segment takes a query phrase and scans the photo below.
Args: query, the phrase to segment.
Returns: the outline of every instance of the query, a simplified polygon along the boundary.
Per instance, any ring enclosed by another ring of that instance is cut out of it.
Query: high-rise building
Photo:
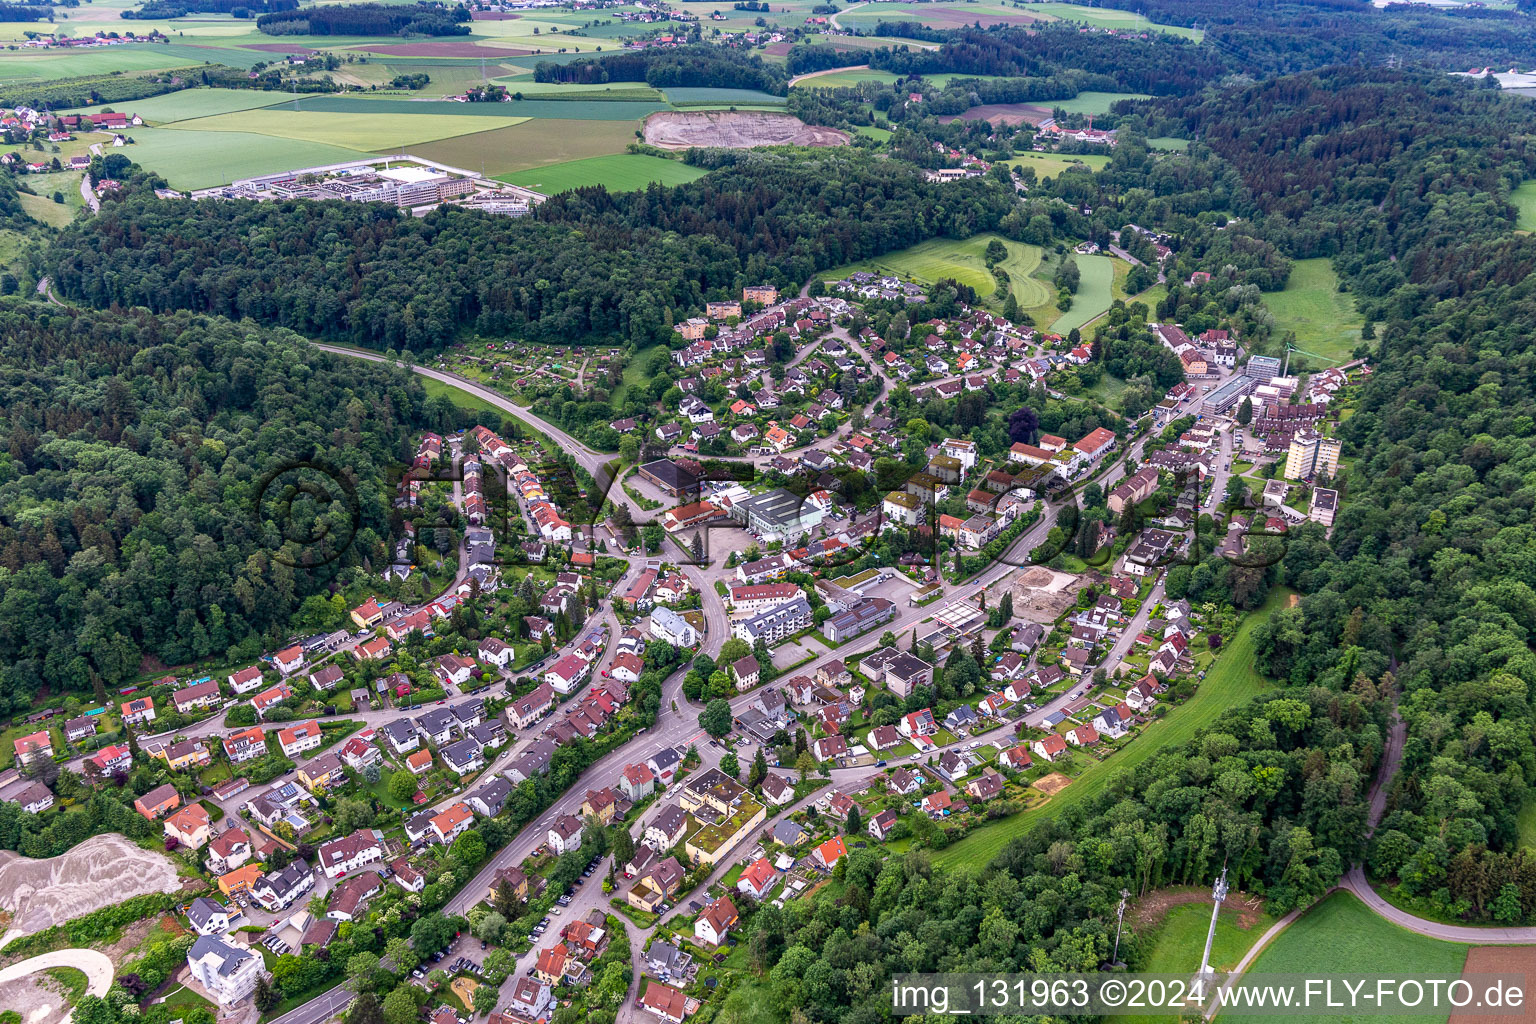
[[[1337,475],[1341,444],[1337,439],[1325,437],[1313,429],[1307,428],[1297,432],[1292,439],[1284,473],[1285,478],[1297,480],[1311,480],[1320,475],[1331,477]]]

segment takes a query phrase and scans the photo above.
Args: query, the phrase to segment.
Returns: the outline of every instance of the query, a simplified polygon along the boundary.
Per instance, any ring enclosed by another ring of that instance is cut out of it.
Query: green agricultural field
[[[280,104],[292,98],[282,92],[213,88],[193,88],[150,98],[116,103],[114,108],[140,115],[150,125],[161,125],[187,120],[227,114]],[[82,107],[69,111],[75,113],[88,113],[94,108]]]
[[[498,122],[475,116],[428,116],[387,113],[330,113],[281,107],[251,110],[180,122],[172,130],[225,132],[242,131],[286,139],[339,146],[362,152],[386,152],[437,140],[519,124],[527,118],[508,117]],[[510,108],[512,104],[498,104],[497,107]]]
[[[847,88],[863,82],[872,82],[891,83],[899,80],[897,76],[889,72],[870,69],[861,69],[835,72],[805,79],[796,84],[794,88]]]
[[[1020,155],[1005,162],[1012,166],[1033,166],[1038,177],[1055,176],[1067,170],[1085,168],[1096,171],[1101,169],[1108,164],[1109,159],[1108,155],[1090,154],[1075,155],[1069,154],[1039,153],[1030,152]]]
[[[787,99],[759,90],[719,88],[674,87],[664,90],[666,99],[676,106],[700,106],[783,105]]]
[[[1079,22],[1103,28],[1139,30],[1154,27],[1167,34],[1179,35],[1199,41],[1204,36],[1202,31],[1176,26],[1158,25],[1135,13],[1110,8],[1090,7],[1075,4],[1048,2],[1039,4],[1032,3],[1025,9],[1031,13],[1039,12],[1049,14],[1062,20]]]
[[[270,60],[272,55],[249,51],[223,50],[213,51],[207,48],[180,44],[131,44],[114,47],[83,50],[32,51],[23,55],[7,55],[0,63],[0,82],[42,81],[118,72],[153,71],[206,64],[212,61],[246,69],[261,60]]]
[[[1174,152],[1180,152],[1188,149],[1190,140],[1174,137],[1158,137],[1147,140],[1148,146],[1155,150]]]
[[[501,103],[457,103],[449,101],[413,100],[395,97],[374,99],[366,96],[317,95],[298,98],[297,108],[304,111],[359,114],[399,114],[502,118],[521,117],[579,120],[637,121],[653,112],[668,109],[666,103],[594,100],[578,102],[534,99]]]
[[[1150,95],[1135,93],[1117,93],[1089,91],[1080,93],[1071,99],[1051,101],[1042,104],[1054,109],[1060,109],[1068,113],[1087,115],[1108,114],[1111,105],[1121,100],[1132,99],[1149,99]]]
[[[984,252],[991,239],[1000,238],[1009,250],[1009,257],[999,265],[1009,273],[1011,286],[1020,307],[1034,306],[1049,299],[1049,290],[1031,275],[1040,263],[1041,252],[1038,247],[1013,242],[993,234],[982,234],[964,240],[932,239],[901,251],[886,254],[875,259],[842,267],[822,274],[824,280],[837,280],[856,270],[867,270],[891,273],[927,285],[949,277],[972,288],[990,300],[997,282],[985,265]]]
[[[1460,975],[1468,953],[1467,945],[1437,941],[1402,929],[1380,918],[1350,893],[1337,892],[1283,930],[1248,969],[1254,973],[1285,973],[1316,976],[1340,974],[1378,975],[1386,971],[1397,977],[1450,978]],[[1429,1021],[1445,1021],[1449,1014],[1430,1015],[1372,1015],[1369,1020],[1383,1024],[1424,1024]],[[1256,1024],[1273,1018],[1229,1012],[1221,1016],[1229,1024]],[[1289,1016],[1301,1024],[1318,1024],[1341,1019],[1338,1013]]]
[[[639,122],[573,120],[540,118],[518,125],[449,138],[412,147],[412,155],[495,176],[532,168],[624,152],[626,146],[635,140]]]
[[[1511,194],[1510,201],[1517,209],[1516,229],[1527,231],[1536,230],[1536,178],[1521,183]]]
[[[242,178],[311,166],[319,166],[359,159],[359,152],[339,146],[238,131],[189,131],[172,128],[135,128],[132,134],[136,144],[121,151],[141,165],[164,176],[172,186],[188,190],[217,186]]]
[[[1246,617],[1196,692],[1185,704],[1170,709],[1167,717],[1150,722],[1131,741],[1106,761],[1094,763],[1048,802],[1032,810],[1023,811],[976,830],[959,842],[934,854],[934,867],[950,869],[980,867],[991,861],[1011,839],[1037,819],[1052,818],[1102,792],[1113,777],[1155,755],[1159,750],[1184,744],[1215,721],[1223,711],[1269,687],[1269,683],[1255,670],[1251,632],[1256,624],[1283,606],[1291,591],[1275,587],[1262,607]]]
[[[861,125],[856,128],[854,134],[872,139],[877,142],[882,143],[887,142],[891,137],[893,133],[889,129],[866,125]]]
[[[925,75],[924,80],[943,90],[950,82],[965,80],[996,81],[1008,77],[997,75],[980,75],[953,73],[946,73],[934,75]]]
[[[534,81],[527,75],[511,75],[495,79],[495,83],[504,85],[513,94],[520,94],[527,99],[544,100],[548,99],[571,100],[637,101],[664,104],[667,99],[661,92],[642,83],[619,83],[586,85],[554,82],[542,83]]]
[[[838,16],[838,24],[845,28],[873,29],[880,21],[910,20],[941,29],[966,27],[978,22],[984,27],[995,24],[1023,25],[1056,20],[1051,14],[1020,9],[996,0],[973,2],[938,3],[872,3],[849,8]]]
[[[1338,279],[1328,258],[1316,258],[1295,261],[1283,292],[1266,294],[1263,300],[1274,315],[1278,334],[1294,330],[1297,347],[1310,354],[1312,364],[1321,359],[1324,365],[1335,365],[1350,360],[1353,349],[1359,344],[1363,318],[1355,308],[1352,294],[1338,291]]]
[[[1051,328],[1055,333],[1064,334],[1074,328],[1082,329],[1092,320],[1108,311],[1113,300],[1114,258],[1102,255],[1075,255],[1074,258],[1080,270],[1080,285],[1074,297],[1071,309],[1061,314],[1053,323]]]
[[[499,179],[549,194],[589,185],[602,185],[612,192],[631,191],[643,188],[654,181],[669,186],[688,182],[704,175],[706,171],[675,160],[641,154],[614,154],[557,164],[501,175]]]

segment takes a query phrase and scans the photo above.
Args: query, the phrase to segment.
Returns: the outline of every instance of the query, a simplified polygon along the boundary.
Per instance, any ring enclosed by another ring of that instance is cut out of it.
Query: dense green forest
[[[928,183],[912,167],[850,150],[720,152],[715,172],[685,186],[614,195],[596,187],[556,195],[529,217],[515,220],[446,208],[421,219],[373,205],[346,203],[166,202],[140,187],[93,218],[68,226],[47,257],[60,291],[90,304],[197,310],[261,322],[380,348],[429,349],[451,340],[467,327],[488,334],[516,333],[540,340],[616,337],[642,345],[671,340],[673,322],[694,314],[706,299],[763,279],[794,285],[817,271],[945,235],[963,236],[996,226],[1012,204],[1007,190],[994,182]]]
[[[152,0],[136,10],[123,12],[122,17],[126,19],[155,19],[183,17],[190,13],[211,13],[232,14],[238,17],[251,17],[264,13],[297,9],[299,0]]]
[[[574,60],[561,63],[542,61],[535,66],[535,81],[592,84],[626,81],[646,83],[654,87],[701,87],[750,89],[785,95],[790,75],[782,65],[765,61],[759,56],[707,45],[695,45],[679,48],[655,49]]]
[[[309,597],[327,596],[338,576],[369,555],[382,556],[390,498],[385,469],[407,455],[414,426],[442,412],[407,375],[320,354],[292,335],[187,313],[162,316],[68,311],[10,300],[0,307],[0,451],[0,707],[22,709],[43,686],[89,692],[98,678],[109,684],[139,675],[147,657],[168,665],[226,652],[248,659],[287,634],[290,617]],[[356,543],[327,565],[307,570],[283,538],[314,536],[319,521],[350,532],[348,502],[327,507],[296,502],[286,523],[266,500],[257,512],[257,481],[286,462],[306,459],[329,463],[349,473],[355,485]]]
[[[944,32],[938,49],[882,48],[869,55],[870,66],[900,74],[958,73],[1015,77],[1044,78],[1072,69],[1098,76],[1111,85],[1090,85],[1110,91],[1133,91],[1164,95],[1181,94],[1200,89],[1230,69],[1229,59],[1219,51],[1179,37],[1158,34],[1146,41],[1099,33],[1084,33],[1072,25],[1030,27],[1000,26]],[[900,26],[880,25],[900,33]]]
[[[464,35],[469,33],[469,11],[461,6],[447,8],[423,5],[395,5],[376,3],[361,3],[307,8],[276,9],[257,18],[257,27],[262,33],[270,35],[367,36],[372,35],[426,36]]]
[[[1206,44],[1232,59],[1235,69],[1251,74],[1291,72],[1337,64],[1379,65],[1388,62],[1417,64],[1440,71],[1492,65],[1497,68],[1528,65],[1536,32],[1527,1],[1524,13],[1478,8],[1445,11],[1401,3],[1381,11],[1359,0],[1100,0],[1103,6],[1134,11],[1160,24],[1201,27]]]

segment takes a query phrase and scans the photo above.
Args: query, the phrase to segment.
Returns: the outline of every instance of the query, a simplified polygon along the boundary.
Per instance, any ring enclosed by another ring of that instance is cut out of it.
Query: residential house
[[[651,982],[637,999],[636,1004],[639,1009],[653,1013],[671,1024],[681,1024],[698,1006],[697,1001],[689,998],[682,991],[659,982]]]
[[[987,801],[1001,794],[1005,785],[1005,778],[997,772],[988,769],[979,776],[966,784],[965,789],[966,794],[981,802]]]
[[[367,899],[381,891],[384,887],[380,876],[374,872],[365,872],[344,880],[334,889],[328,902],[326,917],[334,921],[351,921],[356,919],[360,910]]]
[[[175,787],[168,783],[152,789],[134,801],[135,809],[147,819],[152,821],[181,805],[181,798]]]
[[[998,759],[1000,764],[1015,771],[1022,771],[1028,769],[1033,762],[1028,746],[1022,744],[1001,752]]]
[[[164,834],[169,839],[174,839],[182,846],[196,850],[206,845],[211,835],[212,822],[208,813],[200,803],[190,803],[170,815],[164,823]]]
[[[280,747],[285,757],[292,758],[308,750],[317,748],[322,743],[322,731],[319,722],[312,720],[280,730],[278,736]]]
[[[767,857],[760,857],[739,875],[737,886],[739,891],[761,901],[774,887],[778,879],[778,874]]]
[[[710,946],[718,946],[724,943],[729,931],[739,920],[738,911],[729,896],[723,896],[708,904],[696,919],[694,929],[695,941]]]
[[[326,842],[319,847],[317,854],[319,865],[327,878],[335,879],[373,863],[381,862],[384,854],[383,834],[379,830],[359,829],[347,836]]]
[[[1067,749],[1066,740],[1059,734],[1053,733],[1031,743],[1031,748],[1035,755],[1049,762],[1053,762],[1066,753]]]
[[[813,851],[812,857],[815,862],[828,871],[832,870],[836,865],[838,861],[847,856],[848,852],[843,837],[838,836],[825,841]]]
[[[314,888],[314,881],[309,864],[299,857],[280,870],[263,874],[250,887],[251,896],[266,910],[274,912],[291,905]]]
[[[293,691],[287,683],[280,683],[256,695],[250,701],[256,711],[258,719],[281,702],[293,696]]]
[[[130,700],[121,704],[121,715],[124,725],[144,724],[154,720],[156,716],[152,699],[144,697]]]
[[[213,679],[206,679],[191,686],[174,692],[172,698],[177,711],[183,714],[187,714],[199,709],[212,707],[220,703],[222,699],[219,685]]]
[[[555,854],[562,854],[580,849],[581,841],[582,821],[573,815],[567,814],[559,817],[550,826],[547,833],[547,841],[550,848]]]
[[[637,802],[655,791],[655,775],[647,765],[641,764],[625,765],[618,781],[618,787],[631,802]]]
[[[440,844],[449,844],[469,828],[473,821],[473,813],[465,803],[459,801],[433,817],[431,823],[432,832]]]

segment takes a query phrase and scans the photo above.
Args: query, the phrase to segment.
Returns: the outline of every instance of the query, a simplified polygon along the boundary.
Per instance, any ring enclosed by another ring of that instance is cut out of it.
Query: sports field
[[[1074,328],[1080,329],[1109,309],[1113,299],[1114,265],[1117,261],[1110,257],[1101,255],[1074,255],[1080,271],[1080,283],[1070,310],[1064,312],[1052,323],[1051,330],[1063,335]]]
[[[1355,308],[1352,294],[1338,291],[1338,279],[1328,258],[1315,258],[1294,261],[1285,289],[1281,292],[1265,294],[1264,301],[1274,316],[1278,335],[1294,330],[1297,346],[1309,356],[1309,364],[1335,365],[1350,360],[1353,349],[1359,344],[1363,318]]]
[[[1030,276],[1040,263],[1041,251],[1038,247],[1010,241],[993,234],[982,234],[963,240],[933,239],[901,251],[886,254],[878,258],[824,272],[822,278],[831,281],[840,279],[857,270],[867,270],[894,274],[924,284],[931,284],[943,279],[952,279],[973,288],[992,305],[999,304],[992,298],[997,282],[985,265],[984,250],[993,238],[1003,241],[1010,254],[999,266],[1008,272],[1012,289],[1020,307],[1035,306],[1049,299],[1049,292],[1043,283]]]
[[[1536,178],[1521,183],[1510,196],[1510,200],[1517,210],[1516,228],[1527,231],[1536,230]]]
[[[500,180],[550,194],[590,185],[604,185],[610,192],[630,191],[643,188],[654,181],[669,186],[691,181],[704,175],[706,171],[675,160],[640,154],[615,154],[574,161],[500,175]]]
[[[1380,918],[1349,892],[1337,892],[1303,915],[1277,936],[1250,966],[1249,973],[1284,973],[1315,976],[1353,974],[1424,978],[1455,978],[1462,972],[1469,946],[1439,941],[1404,930]],[[1448,1012],[1437,1016],[1373,1014],[1368,1019],[1375,1024],[1419,1024],[1447,1020]],[[1274,1018],[1257,1015],[1242,1015],[1233,1010],[1220,1016],[1226,1024],[1257,1024]],[[1338,1013],[1287,1016],[1301,1024],[1321,1024],[1344,1019]]]
[[[1117,93],[1088,91],[1080,93],[1071,99],[1050,101],[1041,103],[1053,109],[1061,109],[1068,113],[1088,115],[1107,114],[1112,104],[1121,100],[1150,98],[1147,94],[1131,93]]]
[[[1023,811],[975,830],[960,842],[934,854],[934,866],[944,868],[977,868],[990,862],[1012,838],[1037,819],[1054,817],[1103,791],[1113,777],[1169,747],[1181,745],[1212,724],[1228,708],[1261,692],[1270,685],[1255,669],[1251,634],[1255,625],[1284,605],[1290,591],[1275,587],[1263,607],[1246,617],[1195,693],[1185,704],[1171,709],[1166,717],[1145,725],[1138,735],[1106,761],[1093,763],[1050,801],[1032,810]]]

